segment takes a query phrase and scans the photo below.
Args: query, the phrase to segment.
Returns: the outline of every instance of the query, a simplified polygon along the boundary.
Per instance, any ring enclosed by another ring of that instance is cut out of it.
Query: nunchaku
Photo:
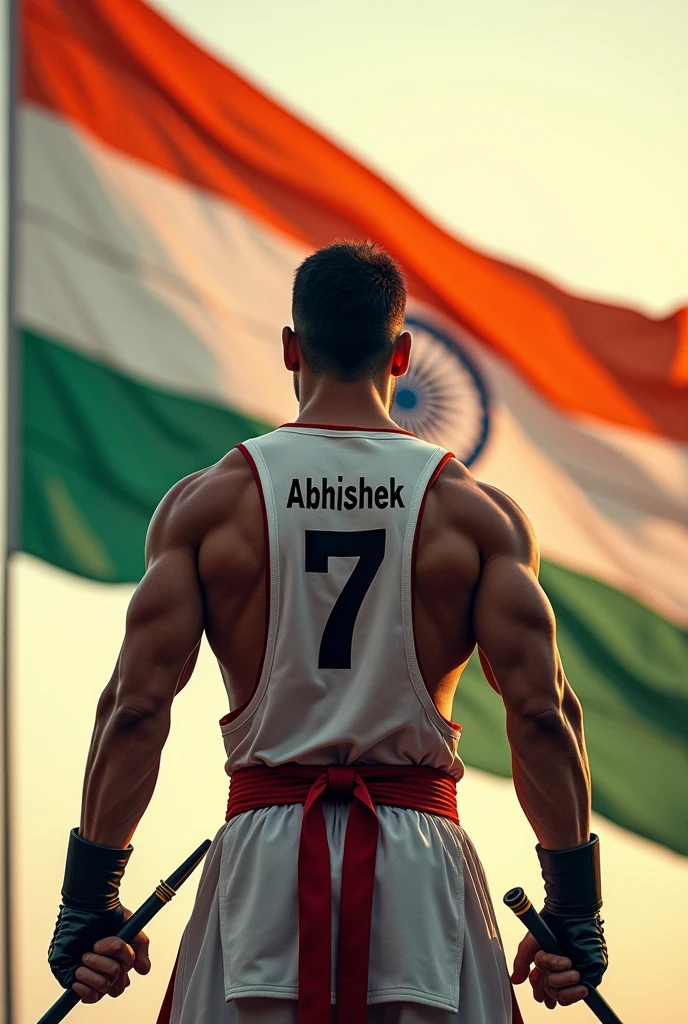
[[[567,956],[561,947],[557,939],[546,922],[533,906],[522,888],[518,887],[508,891],[503,898],[504,903],[520,918],[527,929],[546,953],[562,956]],[[588,995],[583,1000],[600,1021],[604,1024],[622,1024],[621,1020],[614,1012],[606,1001],[594,987],[582,982],[588,990]]]
[[[179,888],[200,864],[211,844],[211,840],[206,840],[165,880],[161,880],[155,890],[130,918],[126,921],[121,930],[116,934],[128,944],[174,896]],[[37,1024],[59,1024],[80,1001],[80,997],[70,987],[61,995],[39,1020]]]

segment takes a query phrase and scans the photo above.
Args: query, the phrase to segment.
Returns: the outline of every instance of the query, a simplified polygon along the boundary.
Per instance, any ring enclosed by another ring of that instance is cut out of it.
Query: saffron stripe
[[[688,424],[681,414],[684,386],[671,377],[672,355],[680,345],[678,314],[657,322],[638,313],[570,296],[536,276],[487,257],[448,235],[379,177],[195,45],[138,0],[26,0],[24,15],[23,102],[53,113],[114,149],[200,190],[223,197],[304,246],[316,247],[338,237],[374,237],[403,264],[412,294],[466,328],[509,361],[527,381],[560,408],[652,432],[688,439]]]

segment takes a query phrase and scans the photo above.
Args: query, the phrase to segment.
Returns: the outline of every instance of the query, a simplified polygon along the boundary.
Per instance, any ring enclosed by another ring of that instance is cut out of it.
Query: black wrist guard
[[[544,878],[546,895],[545,908],[551,913],[561,915],[588,916],[599,911],[602,905],[599,851],[599,838],[595,835],[591,835],[590,841],[580,846],[562,850],[546,850],[538,844],[536,850]]]
[[[54,975],[65,988],[72,984],[76,970],[81,964],[81,958],[101,938],[116,934],[123,924],[124,917],[119,898],[119,885],[132,850],[131,846],[124,850],[101,846],[81,838],[75,828],[70,834],[62,892],[62,902],[54,933],[48,951],[48,960]]]
[[[583,982],[593,986],[598,985],[607,966],[608,956],[599,913],[602,903],[598,836],[592,835],[590,841],[577,847],[563,850],[547,850],[538,845],[536,849],[545,883],[546,898],[542,915],[579,972]]]

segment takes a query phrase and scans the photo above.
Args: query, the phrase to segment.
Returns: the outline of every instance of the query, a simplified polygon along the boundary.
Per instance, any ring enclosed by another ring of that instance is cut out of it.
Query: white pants
[[[296,1001],[261,998],[247,998],[234,1001],[226,1006],[230,1012],[221,1021],[233,1024],[297,1024],[297,1005]],[[368,1007],[367,1024],[450,1024],[459,1020],[458,1015],[439,1008],[413,1003],[389,1002]],[[462,1020],[471,1019],[464,1006]],[[334,1007],[332,1007],[331,1024],[336,1024]],[[197,1020],[205,1019],[198,1016]]]
[[[423,1002],[423,992],[411,997],[412,1001],[400,1001],[404,996],[389,994],[386,1001],[375,995],[368,1008],[368,1024],[512,1024],[512,993],[505,959],[484,872],[471,841],[463,830],[451,825],[461,884],[462,947],[455,1006],[443,1007],[430,997]],[[226,922],[223,918],[221,893],[228,868],[222,869],[222,849],[226,834],[224,828],[218,835],[207,857],[193,912],[183,938],[173,993],[170,1024],[297,1024],[297,1004],[293,993],[265,988],[259,993],[228,993],[226,984],[227,962]],[[246,900],[249,906],[258,898],[246,888]],[[375,946],[371,946],[371,958],[375,958]]]

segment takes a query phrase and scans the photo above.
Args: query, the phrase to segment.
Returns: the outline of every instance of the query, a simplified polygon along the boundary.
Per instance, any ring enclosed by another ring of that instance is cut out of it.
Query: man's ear
[[[395,342],[391,371],[391,375],[395,377],[404,375],[407,371],[409,366],[412,343],[412,337],[409,331],[404,331]]]
[[[298,372],[300,369],[300,349],[298,337],[295,333],[289,326],[284,326],[282,333],[283,352],[284,364],[287,370],[291,372]]]

